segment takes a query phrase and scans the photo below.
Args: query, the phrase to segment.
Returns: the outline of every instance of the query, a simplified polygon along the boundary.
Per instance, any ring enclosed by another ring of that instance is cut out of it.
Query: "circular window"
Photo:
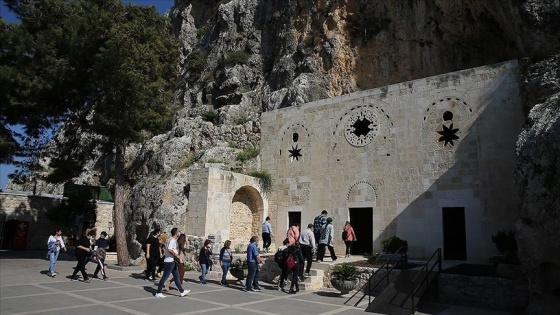
[[[351,145],[360,147],[369,144],[378,133],[379,131],[379,120],[376,114],[369,110],[360,110],[351,114],[348,118],[345,125],[345,136],[347,140]]]

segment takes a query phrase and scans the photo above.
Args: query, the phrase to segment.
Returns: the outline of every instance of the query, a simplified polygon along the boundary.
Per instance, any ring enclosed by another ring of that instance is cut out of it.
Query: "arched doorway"
[[[230,241],[231,239],[233,249],[240,248],[241,250],[245,250],[250,238],[255,235],[260,235],[259,230],[262,219],[263,201],[261,195],[254,187],[248,186],[243,186],[235,192],[235,194],[232,200],[230,231]]]
[[[357,241],[352,244],[351,254],[368,254],[373,252],[373,243],[374,237],[373,233],[374,215],[374,210],[377,197],[376,191],[373,185],[369,182],[365,180],[361,180],[354,183],[350,188],[347,195],[348,218],[351,223],[357,237]]]

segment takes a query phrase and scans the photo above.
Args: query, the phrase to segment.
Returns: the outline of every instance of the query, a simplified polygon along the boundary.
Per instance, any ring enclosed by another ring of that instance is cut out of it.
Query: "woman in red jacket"
[[[355,233],[349,221],[346,221],[345,225],[343,229],[342,237],[344,242],[346,246],[346,253],[345,257],[350,257],[350,249],[351,251],[352,242],[357,240]]]

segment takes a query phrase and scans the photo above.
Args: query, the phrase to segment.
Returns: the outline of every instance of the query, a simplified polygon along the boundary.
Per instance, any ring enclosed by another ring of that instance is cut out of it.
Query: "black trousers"
[[[320,244],[318,245],[318,249],[317,260],[318,260],[322,261],[324,257],[326,249],[327,246],[328,248],[332,259],[334,262],[337,258],[337,257],[334,251],[334,247],[326,244]]]
[[[71,279],[74,279],[78,272],[82,272],[81,273],[83,277],[84,281],[89,279],[88,275],[85,270],[86,259],[87,261],[88,257],[85,255],[76,255],[77,260],[77,264],[75,268],[71,277]]]
[[[319,232],[314,232],[315,242],[315,244],[319,244],[319,241],[321,237],[321,233]]]
[[[271,237],[270,233],[262,233],[263,245],[263,249],[268,249],[268,248],[271,244]]]
[[[298,275],[300,270],[300,264],[298,263],[296,263],[295,267],[291,270],[292,274],[292,279],[290,289],[290,291],[299,291],[298,279]]]
[[[146,278],[150,278],[155,279],[156,277],[156,271],[157,263],[159,256],[160,255],[150,255],[150,257],[151,258],[147,259],[147,268],[145,272],[146,276]]]
[[[102,277],[106,277],[105,269],[105,265],[104,263],[105,259],[102,259],[98,257],[97,260],[97,266],[94,272],[93,276],[96,277],[101,270]]]
[[[346,247],[346,251],[345,253],[346,255],[350,255],[350,253],[353,241],[344,241]]]
[[[288,273],[288,270],[284,264],[282,264],[281,271],[281,273],[279,281],[279,287],[283,289],[285,281],[286,281]]]
[[[306,267],[305,268],[305,273],[309,273],[312,265],[312,254],[313,256],[312,250],[313,250],[311,246],[309,245],[301,244],[301,248],[303,256],[307,263]],[[300,268],[300,276],[303,276],[304,270],[304,268]]]

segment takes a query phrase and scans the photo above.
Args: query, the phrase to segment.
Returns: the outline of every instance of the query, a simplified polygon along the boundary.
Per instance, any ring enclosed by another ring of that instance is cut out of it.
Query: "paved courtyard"
[[[82,315],[137,314],[225,314],[229,315],[244,314],[363,314],[365,310],[343,305],[345,298],[339,296],[335,290],[327,289],[290,295],[277,291],[274,284],[262,283],[263,291],[255,293],[243,292],[241,283],[234,284],[230,287],[221,287],[216,280],[210,279],[205,287],[194,282],[199,274],[195,272],[187,272],[185,276],[185,288],[192,290],[188,296],[181,298],[177,290],[172,289],[164,300],[153,298],[158,285],[145,281],[138,271],[124,271],[108,270],[109,281],[94,280],[90,283],[68,281],[76,262],[73,255],[61,254],[56,266],[59,275],[54,278],[46,276],[49,262],[42,257],[44,253],[40,251],[0,251],[0,314],[78,314]],[[419,314],[451,314],[504,315],[510,313],[498,311],[434,304],[421,306]],[[92,275],[94,264],[88,264],[88,273]]]

